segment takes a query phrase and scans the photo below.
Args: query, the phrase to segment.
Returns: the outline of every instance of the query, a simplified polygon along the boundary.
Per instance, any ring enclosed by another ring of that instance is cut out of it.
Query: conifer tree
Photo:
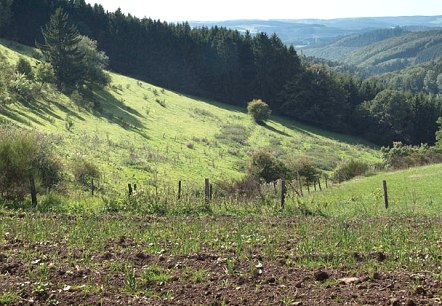
[[[12,14],[11,10],[12,0],[0,0],[0,35],[2,35],[5,27],[9,24],[11,20]]]
[[[81,37],[75,25],[69,24],[68,15],[59,7],[51,17],[49,22],[42,30],[44,41],[44,45],[37,45],[42,51],[48,62],[50,62],[54,69],[56,78],[56,84],[59,89],[68,90],[78,84],[82,79],[82,71],[84,55],[79,48],[78,45],[81,40]]]

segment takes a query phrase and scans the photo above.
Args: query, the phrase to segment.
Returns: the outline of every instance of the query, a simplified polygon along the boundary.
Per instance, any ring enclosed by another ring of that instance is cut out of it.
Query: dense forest
[[[261,33],[253,35],[219,27],[191,28],[188,23],[173,24],[147,18],[140,19],[123,13],[119,10],[107,13],[102,6],[86,4],[84,0],[0,0],[0,36],[32,46],[44,42],[41,29],[59,6],[69,14],[69,18],[81,34],[98,42],[98,49],[103,50],[109,58],[109,69],[180,92],[244,107],[249,101],[258,97],[269,104],[273,112],[336,131],[357,135],[382,145],[390,145],[394,140],[412,144],[434,143],[434,134],[437,128],[436,121],[442,113],[439,99],[435,95],[413,94],[391,89],[374,81],[367,81],[346,75],[333,72],[325,66],[302,61],[293,47],[284,45],[278,36]]]
[[[378,81],[382,83],[386,86],[412,92],[414,93],[423,92],[430,94],[442,94],[442,57],[439,57],[438,59],[421,64],[413,66],[398,72],[393,72],[373,77]]]
[[[438,58],[442,56],[442,32],[440,29],[430,30],[427,29],[420,31],[411,32],[404,28],[397,27],[389,29],[381,29],[360,34],[346,36],[331,43],[304,49],[303,50],[304,54],[340,62],[344,62],[348,65],[352,65],[364,71],[365,74],[373,75],[401,70],[417,64],[421,64]]]

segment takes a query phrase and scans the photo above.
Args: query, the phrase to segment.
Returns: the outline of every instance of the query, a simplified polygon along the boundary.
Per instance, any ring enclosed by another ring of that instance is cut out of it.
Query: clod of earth
[[[328,279],[330,278],[329,274],[326,272],[322,270],[319,270],[314,273],[314,280],[317,281],[323,282]]]

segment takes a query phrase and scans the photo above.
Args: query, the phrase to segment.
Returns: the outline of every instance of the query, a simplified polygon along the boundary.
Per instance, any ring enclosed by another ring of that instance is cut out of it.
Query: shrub
[[[248,103],[248,104],[247,108],[248,112],[253,118],[257,123],[264,123],[265,120],[269,119],[270,115],[271,115],[271,111],[267,103],[264,102],[260,99],[255,99]]]
[[[442,150],[441,146],[431,147],[425,144],[422,144],[418,146],[405,145],[400,142],[394,142],[392,147],[385,147],[381,148],[382,157],[386,166],[390,168],[397,169],[405,168],[415,166],[419,166],[427,164],[434,163],[442,162]]]
[[[340,182],[344,181],[349,180],[357,176],[365,175],[367,172],[369,168],[368,164],[362,161],[350,160],[350,161],[343,163],[337,167],[333,174],[333,180],[336,181]]]
[[[74,175],[76,182],[84,186],[89,186],[91,182],[92,179],[96,179],[100,176],[100,172],[97,166],[91,162],[88,161],[81,158],[74,160],[72,164],[72,171]]]
[[[0,129],[0,194],[3,198],[13,200],[23,200],[24,196],[30,191],[30,181],[33,180],[37,186],[36,187],[50,188],[57,184],[61,179],[61,165],[57,158],[54,157],[51,150],[50,139],[45,135],[25,130],[21,130],[14,128],[4,127]]]
[[[289,174],[290,173],[289,177],[292,179],[297,178],[298,174],[302,178],[308,183],[312,183],[316,182],[319,178],[321,174],[320,169],[319,171],[317,167],[310,159],[303,157],[293,160],[288,161]]]
[[[20,73],[15,73],[14,76],[9,85],[9,88],[17,94],[23,101],[27,102],[34,99],[34,85],[24,74]]]
[[[51,64],[49,63],[44,62],[40,62],[37,66],[35,74],[36,82],[37,80],[40,84],[40,89],[42,89],[45,84],[55,83],[56,82],[56,78],[54,70]]]
[[[32,67],[29,61],[21,57],[17,63],[16,68],[17,72],[26,76],[26,78],[31,79],[29,80],[33,79],[33,72]]]
[[[260,182],[253,176],[249,174],[240,180],[229,182],[226,181],[217,183],[217,187],[219,195],[224,196],[235,195],[235,194],[241,197],[250,199],[255,198],[259,196],[262,198],[260,187]]]
[[[7,59],[1,52],[0,55],[0,72],[1,70],[0,77],[0,106],[8,104],[12,102],[12,97],[10,96],[9,89],[9,85],[14,74],[14,70],[12,66],[8,63]]]
[[[279,179],[287,177],[288,171],[287,167],[279,160],[270,153],[265,151],[257,151],[252,155],[248,170],[249,175],[258,179],[261,179],[267,183],[273,182]]]
[[[65,122],[65,126],[68,131],[72,131],[72,130],[74,123],[70,115],[68,115],[70,114],[66,115]]]
[[[166,101],[167,100],[163,99],[156,98],[155,101],[156,102],[161,106],[165,108],[166,106]]]

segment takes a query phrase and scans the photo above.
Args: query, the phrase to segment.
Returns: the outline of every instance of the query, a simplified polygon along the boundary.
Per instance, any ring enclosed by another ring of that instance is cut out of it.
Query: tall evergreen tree
[[[3,34],[4,28],[11,20],[12,14],[11,10],[12,0],[0,0],[0,36]]]
[[[82,79],[82,71],[84,55],[79,48],[79,43],[82,39],[77,29],[74,25],[69,24],[68,15],[59,7],[51,17],[49,23],[42,29],[42,33],[44,40],[44,45],[37,44],[42,51],[47,60],[51,63],[55,71],[57,88],[61,89],[68,89],[78,84]]]

